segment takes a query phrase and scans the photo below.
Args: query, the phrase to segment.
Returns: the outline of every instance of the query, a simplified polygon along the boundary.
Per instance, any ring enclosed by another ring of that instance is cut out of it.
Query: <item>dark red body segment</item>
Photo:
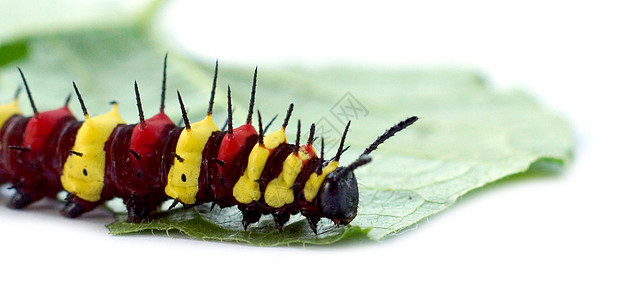
[[[224,136],[226,133],[221,131],[217,131],[212,133],[206,144],[202,154],[201,167],[199,177],[199,187],[196,198],[197,199],[196,204],[197,205],[214,201],[216,197],[216,188],[215,190],[214,182],[219,180],[216,175],[222,163],[217,160],[219,149]]]
[[[170,137],[175,140],[175,146],[178,135],[172,134],[176,127],[174,123],[162,112],[149,119],[145,120],[144,124],[138,124],[133,129],[128,149],[111,151],[120,153],[120,156],[125,156],[125,172],[117,173],[116,184],[120,196],[128,208],[128,219],[133,222],[137,222],[148,217],[153,212],[168,198],[164,191],[167,181],[161,174],[166,174],[172,164],[161,164],[165,155],[170,156],[170,152],[165,152],[165,144],[173,144],[169,141]],[[132,155],[130,150],[134,152]]]
[[[66,144],[60,137],[62,132],[78,122],[66,106],[56,110],[39,113],[30,119],[19,116],[12,117],[4,125],[2,131],[2,161],[3,169],[9,173],[9,182],[13,184],[17,192],[10,201],[9,206],[15,208],[22,208],[44,197],[54,198],[62,189],[58,167],[58,161],[65,159],[72,145],[67,149]],[[9,146],[19,146],[13,149]]]
[[[16,145],[20,146],[23,145],[23,136],[30,118],[19,115],[14,115],[5,122],[0,130],[0,178],[2,178],[2,182],[14,182],[17,174],[23,165],[23,153],[10,148],[9,146]]]
[[[69,156],[71,155],[70,151],[73,147],[76,137],[78,131],[82,125],[83,122],[79,121],[70,122],[60,130],[59,129],[57,139],[54,143],[55,147],[54,151],[50,151],[45,153],[44,161],[55,174],[55,178],[60,179],[62,175],[64,164]]]

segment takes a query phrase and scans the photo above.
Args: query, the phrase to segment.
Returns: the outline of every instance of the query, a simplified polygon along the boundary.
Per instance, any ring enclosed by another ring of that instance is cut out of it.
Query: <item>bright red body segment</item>
[[[63,122],[66,122],[67,118],[75,119],[74,118],[70,110],[66,106],[59,109],[44,112],[34,115],[29,121],[24,134],[23,146],[28,148],[35,153],[42,153],[49,149],[49,142],[53,135],[57,135],[58,125]]]
[[[147,156],[151,153],[156,152],[161,145],[162,141],[161,140],[162,136],[168,133],[175,125],[166,114],[160,112],[151,118],[145,120],[144,124],[139,124],[135,126],[132,133],[130,145],[130,149],[132,150],[141,156]],[[138,162],[134,156],[132,159],[134,163]]]
[[[225,134],[221,142],[217,158],[220,161],[225,163],[230,162],[235,158],[242,149],[247,140],[249,136],[257,135],[257,132],[251,124],[246,124],[234,129],[232,134]],[[222,171],[221,166],[218,170]]]

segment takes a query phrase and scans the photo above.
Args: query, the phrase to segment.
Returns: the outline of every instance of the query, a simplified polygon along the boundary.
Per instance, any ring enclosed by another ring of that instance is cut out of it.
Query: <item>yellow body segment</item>
[[[331,161],[328,165],[323,168],[320,176],[316,173],[312,173],[308,180],[306,182],[304,187],[304,191],[305,199],[310,202],[316,197],[321,186],[327,175],[336,170],[339,165],[337,161]]]
[[[14,115],[21,115],[22,113],[18,105],[17,99],[8,104],[0,105],[0,128],[3,128],[2,127],[7,120]]]
[[[296,153],[292,153],[287,157],[283,163],[283,168],[278,177],[274,179],[267,185],[264,197],[266,204],[274,208],[279,208],[294,201],[294,196],[292,187],[303,166],[303,161],[307,160],[311,157],[304,152],[300,152]]]
[[[114,128],[120,124],[126,124],[118,112],[118,104],[114,104],[112,110],[105,114],[91,118],[87,117],[77,133],[75,142],[72,150],[82,155],[70,155],[64,165],[61,180],[64,189],[69,193],[73,193],[78,197],[87,201],[95,202],[99,200],[104,186],[105,164],[105,155],[104,146]]]
[[[167,185],[165,189],[166,194],[172,198],[177,199],[185,204],[194,204],[196,201],[196,197],[199,187],[199,178],[201,166],[202,154],[205,146],[212,133],[219,130],[218,126],[214,123],[211,116],[207,116],[206,118],[198,122],[191,124],[191,130],[184,129],[180,135],[177,143],[175,153],[183,159],[183,163],[176,158],[168,174]]]
[[[249,155],[247,167],[244,173],[237,182],[233,189],[233,195],[239,203],[247,204],[260,199],[261,194],[258,181],[264,168],[271,151],[283,143],[286,143],[286,137],[284,129],[283,127],[282,129],[264,137],[264,145],[262,146],[258,143],[254,146]]]

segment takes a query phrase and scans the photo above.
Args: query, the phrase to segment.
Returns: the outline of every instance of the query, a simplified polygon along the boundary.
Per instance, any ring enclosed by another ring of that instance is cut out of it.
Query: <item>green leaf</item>
[[[125,222],[126,215],[120,215],[117,222],[107,226],[112,234],[124,234],[145,231],[178,232],[204,240],[211,240],[245,242],[259,246],[274,246],[296,244],[311,244],[322,245],[334,243],[343,239],[350,239],[366,236],[369,229],[364,230],[359,227],[337,227],[324,223],[316,235],[310,230],[305,220],[291,223],[286,226],[282,233],[275,230],[273,221],[264,218],[257,224],[253,225],[251,229],[244,231],[241,222],[239,211],[230,208],[222,210],[218,208],[211,210],[209,206],[201,206],[194,209],[178,209],[170,213],[163,213],[162,216],[148,223],[135,224]]]
[[[27,56],[27,45],[25,41],[14,41],[16,42],[0,45],[0,52],[3,56],[0,56],[0,67],[5,65],[13,61],[23,58]]]
[[[571,128],[565,120],[541,107],[530,95],[520,90],[498,91],[489,86],[478,72],[462,69],[390,69],[361,66],[337,66],[313,69],[291,66],[278,69],[260,68],[257,95],[257,106],[264,116],[283,115],[290,100],[296,104],[293,118],[300,118],[305,129],[313,122],[323,127],[328,149],[333,153],[346,119],[353,119],[347,142],[352,146],[342,159],[345,163],[352,160],[383,131],[402,119],[412,115],[419,115],[422,119],[384,144],[373,155],[373,163],[356,171],[360,186],[360,204],[358,217],[348,226],[337,227],[325,220],[321,220],[318,235],[313,234],[304,219],[295,215],[280,234],[267,216],[244,231],[241,225],[241,215],[236,208],[212,209],[208,206],[162,213],[155,221],[138,224],[126,224],[124,214],[108,227],[113,234],[145,232],[179,232],[200,239],[244,242],[262,246],[294,244],[329,244],[345,239],[366,238],[378,240],[411,227],[417,222],[450,207],[464,194],[510,175],[526,172],[533,163],[544,160],[560,164],[570,159],[572,148]],[[20,81],[14,66],[18,63],[26,73],[39,109],[57,108],[71,89],[71,81],[77,81],[91,113],[107,111],[108,100],[120,100],[124,117],[131,122],[137,121],[132,86],[134,79],[140,84],[147,115],[155,113],[158,107],[161,62],[166,51],[171,51],[169,61],[169,99],[177,88],[183,94],[192,119],[202,118],[206,110],[213,65],[178,54],[159,40],[147,21],[156,6],[150,6],[145,14],[132,13],[134,22],[121,21],[117,23],[35,34],[30,33],[0,45],[0,57],[7,57],[0,73],[2,95],[6,100]],[[232,67],[221,61],[216,117],[224,123],[225,87],[230,83],[237,108],[235,120],[243,120],[249,96],[253,67]],[[178,110],[171,100],[167,112],[174,118],[181,118]],[[16,57],[8,53],[23,53]],[[75,103],[72,110],[79,112]]]

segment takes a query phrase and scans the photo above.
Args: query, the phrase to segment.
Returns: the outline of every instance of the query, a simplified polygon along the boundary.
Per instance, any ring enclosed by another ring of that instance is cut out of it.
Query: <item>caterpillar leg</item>
[[[246,209],[242,210],[243,217],[242,224],[245,231],[250,224],[258,222],[263,214],[259,210],[255,209]],[[281,212],[277,211],[272,213],[275,223],[276,228],[281,232],[283,231],[284,224],[289,221],[291,215],[287,212]]]
[[[154,201],[151,196],[142,197],[138,197],[134,194],[126,201],[124,201],[126,205],[128,213],[128,222],[135,223],[139,223],[148,218],[155,212],[156,212],[159,206],[165,199],[156,200]]]
[[[140,204],[133,204],[135,205],[127,206],[128,213],[128,217],[127,221],[131,223],[139,223],[146,219],[150,216],[152,212],[152,207],[151,209],[148,205]]]
[[[18,191],[18,192],[14,194],[8,203],[7,206],[13,209],[21,209],[35,202],[40,199]]]
[[[312,217],[308,216],[307,219],[308,222],[310,227],[315,234],[317,234],[317,225],[320,219],[320,218],[316,216]]]
[[[95,202],[86,201],[78,197],[73,194],[69,194],[66,199],[67,203],[63,209],[61,210],[61,214],[66,217],[71,218],[76,218],[87,212],[91,211],[105,201],[102,200]]]
[[[289,221],[290,217],[290,213],[289,213],[285,211],[277,211],[279,210],[272,212],[272,215],[274,219],[276,228],[281,232],[283,231],[283,227],[285,223]]]
[[[23,180],[14,185],[15,193],[7,204],[8,207],[14,209],[22,209],[37,201],[38,201],[47,196],[51,198],[55,197],[54,189],[49,187],[41,188],[37,186],[37,183],[33,184],[26,184]],[[49,191],[46,193],[42,191]]]
[[[238,206],[241,211],[243,216],[242,224],[244,228],[245,231],[250,224],[258,222],[260,219],[262,214],[253,202],[252,204],[242,206],[242,205]]]

